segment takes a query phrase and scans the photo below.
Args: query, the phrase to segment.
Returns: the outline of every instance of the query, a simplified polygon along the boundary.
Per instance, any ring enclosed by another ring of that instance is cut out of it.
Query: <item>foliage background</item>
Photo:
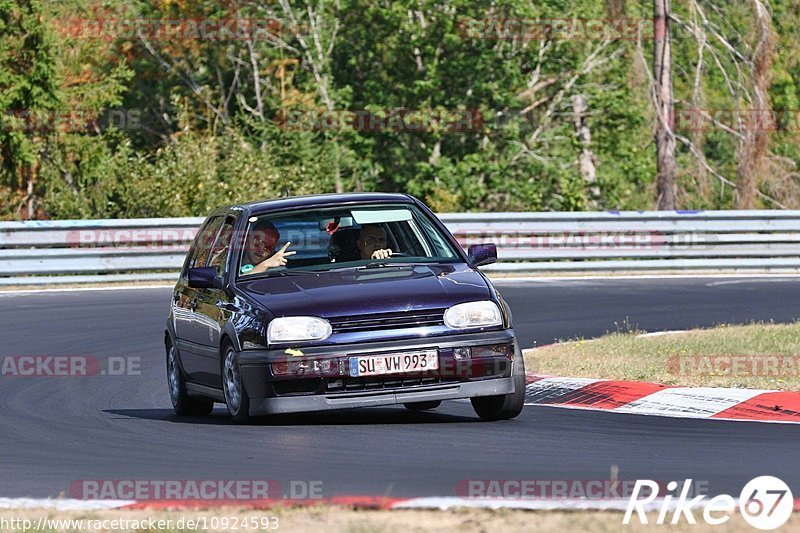
[[[637,19],[652,18],[652,0],[439,1],[423,0],[230,1],[188,0],[0,0],[0,219],[198,216],[221,204],[295,194],[347,191],[403,191],[420,197],[436,211],[512,211],[655,208],[655,159],[651,89],[652,37],[603,40],[588,38],[488,38],[467,28],[485,19]],[[757,44],[752,25],[755,0],[675,0],[672,30],[676,109],[749,109],[748,77]],[[794,112],[795,124],[769,132],[765,163],[755,169],[761,208],[800,208],[800,89],[800,3],[795,0],[773,0],[768,6],[774,40],[769,67],[769,104],[773,110]],[[737,127],[682,131],[677,155],[680,208],[727,209],[735,206],[737,191]],[[425,114],[479,111],[484,122],[475,130],[361,131],[346,128],[297,130],[280,127],[288,110],[315,116],[324,111],[369,110],[379,114],[401,108]],[[256,40],[171,39],[75,32],[76,21],[222,19],[274,20],[279,26],[270,38]],[[25,128],[12,116],[20,110],[42,114],[79,112],[97,122],[82,128]],[[577,95],[587,101],[591,143],[584,145],[576,134],[573,100]],[[596,170],[596,182],[589,182],[578,165],[581,154],[589,153]],[[709,38],[702,44],[691,23],[704,17]],[[120,123],[106,120],[115,111],[128,118]]]

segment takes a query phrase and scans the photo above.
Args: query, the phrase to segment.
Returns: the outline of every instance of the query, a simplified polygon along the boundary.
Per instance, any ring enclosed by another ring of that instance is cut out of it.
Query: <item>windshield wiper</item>
[[[346,264],[349,262],[342,263],[344,266],[329,268],[319,272],[339,272],[351,270],[357,270],[372,269],[388,267],[428,266],[430,266],[433,262],[398,261],[393,261],[377,260],[361,265]]]
[[[376,261],[367,263],[367,264],[361,267],[358,267],[358,269],[368,269],[388,267],[397,266],[413,266],[424,265],[424,263],[412,262],[394,262]]]

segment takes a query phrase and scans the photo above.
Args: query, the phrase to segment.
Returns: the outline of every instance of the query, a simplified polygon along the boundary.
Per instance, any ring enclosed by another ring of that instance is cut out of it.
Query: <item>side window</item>
[[[206,265],[212,244],[217,233],[222,223],[222,217],[215,217],[206,223],[198,233],[193,244],[189,260],[187,264],[187,269],[191,268],[202,267]]]
[[[433,246],[435,254],[440,257],[449,258],[453,258],[457,256],[448,245],[441,234],[433,226],[430,220],[425,216],[414,217],[419,224]]]
[[[224,272],[231,245],[235,221],[232,217],[227,217],[221,228],[211,251],[208,266],[214,266],[217,270],[217,275],[220,275]]]
[[[413,221],[387,223],[391,230],[387,234],[391,245],[392,240],[396,240],[397,246],[389,246],[393,249],[413,256],[426,257],[431,257],[430,248]]]

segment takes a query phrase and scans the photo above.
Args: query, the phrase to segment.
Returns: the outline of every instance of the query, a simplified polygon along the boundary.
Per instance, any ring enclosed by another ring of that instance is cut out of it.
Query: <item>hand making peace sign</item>
[[[286,251],[291,242],[290,241],[285,243],[283,247],[267,259],[256,265],[252,272],[253,273],[258,273],[263,272],[271,268],[282,266],[286,266],[289,256],[294,255],[298,252],[294,251]]]

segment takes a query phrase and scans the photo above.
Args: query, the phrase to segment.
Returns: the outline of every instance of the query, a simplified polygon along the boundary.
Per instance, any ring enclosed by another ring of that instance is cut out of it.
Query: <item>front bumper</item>
[[[461,334],[406,340],[302,348],[303,356],[287,356],[284,350],[244,351],[239,354],[240,369],[244,385],[250,397],[250,415],[261,415],[348,408],[391,405],[402,403],[456,399],[509,394],[514,392],[512,360],[516,345],[513,330]],[[350,378],[346,374],[338,375],[278,376],[272,374],[271,363],[281,361],[316,360],[429,349],[437,350],[440,370],[413,374],[397,374],[367,378]],[[455,349],[459,348],[506,344],[510,347],[508,356],[476,357],[466,360],[456,360]]]
[[[458,383],[414,388],[315,395],[251,399],[250,414],[254,416],[272,414],[337,409],[393,405],[401,403],[468,398],[472,397],[510,394],[514,392],[513,378],[508,377],[490,379],[476,382]]]

